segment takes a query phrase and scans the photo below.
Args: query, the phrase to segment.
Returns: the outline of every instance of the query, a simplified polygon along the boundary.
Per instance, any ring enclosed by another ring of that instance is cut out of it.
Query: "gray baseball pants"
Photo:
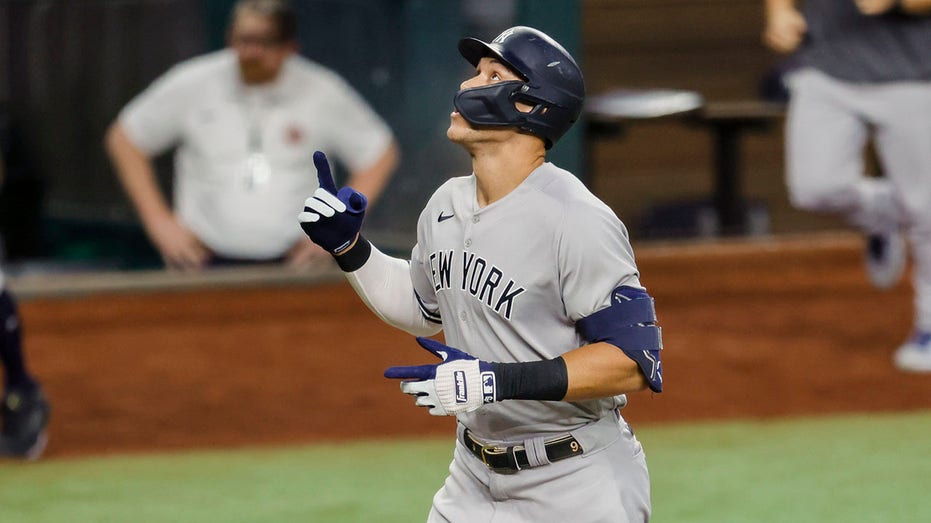
[[[609,416],[585,428],[571,432],[580,442],[584,450],[582,455],[512,473],[502,473],[491,470],[479,459],[468,451],[461,441],[462,428],[460,424],[454,456],[447,479],[434,498],[428,522],[479,523],[573,522],[578,523],[646,523],[650,516],[650,481],[642,446],[621,417]],[[515,442],[493,442],[505,445]]]
[[[862,84],[845,82],[809,68],[792,73],[788,79],[791,95],[786,131],[786,158],[789,195],[794,205],[809,210],[839,213],[867,233],[885,232],[897,227],[906,231],[914,262],[915,326],[931,332],[931,82],[901,82]],[[864,149],[871,138],[884,173],[882,178],[866,177]]]

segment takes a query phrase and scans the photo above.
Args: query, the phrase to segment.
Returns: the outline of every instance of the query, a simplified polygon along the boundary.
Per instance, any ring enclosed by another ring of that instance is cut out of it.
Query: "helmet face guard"
[[[505,64],[525,81],[508,81],[459,91],[452,100],[457,110],[471,125],[513,127],[542,138],[548,150],[564,134],[579,117],[584,99],[584,82],[578,65],[563,47],[545,34],[533,28],[518,26],[505,31],[489,44],[470,37],[459,41],[459,52],[475,67],[482,57],[493,57]],[[522,112],[515,106],[518,101],[533,107],[530,112]]]
[[[520,130],[540,137],[544,140],[546,149],[550,149],[553,144],[550,137],[553,133],[550,122],[550,111],[560,112],[561,108],[550,105],[543,101],[522,94],[526,89],[526,83],[519,81],[506,81],[490,85],[464,89],[456,94],[453,101],[455,107],[462,117],[472,125],[492,127],[516,127]],[[519,101],[532,107],[528,112],[521,111],[515,106]]]

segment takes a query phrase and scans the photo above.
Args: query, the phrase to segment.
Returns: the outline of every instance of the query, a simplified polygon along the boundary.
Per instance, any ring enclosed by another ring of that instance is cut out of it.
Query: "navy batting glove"
[[[313,157],[318,176],[319,188],[304,203],[304,210],[298,216],[302,229],[313,242],[335,255],[342,253],[356,240],[362,225],[367,204],[367,198],[362,194],[346,186],[337,191],[326,155],[318,150]]]
[[[496,402],[496,378],[491,363],[481,361],[462,351],[428,338],[418,337],[417,342],[425,349],[444,361],[441,363],[430,365],[389,367],[383,375],[387,378],[402,379],[401,388],[402,392],[416,397],[415,405],[429,408],[429,413],[436,416],[453,415],[463,412],[472,412],[487,403]]]

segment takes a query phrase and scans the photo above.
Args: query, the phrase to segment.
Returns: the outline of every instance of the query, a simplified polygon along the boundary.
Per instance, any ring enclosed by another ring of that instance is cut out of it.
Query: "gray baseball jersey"
[[[480,209],[476,201],[475,175],[451,179],[434,192],[418,221],[418,244],[414,247],[411,260],[412,281],[426,318],[442,322],[446,343],[485,361],[516,362],[554,358],[585,343],[575,328],[575,322],[609,305],[613,289],[622,285],[641,286],[626,228],[613,212],[570,173],[546,162],[506,197]],[[626,400],[622,397],[577,402],[507,401],[489,404],[473,412],[459,415],[459,421],[477,435],[500,440],[519,440],[530,435],[563,433],[608,416]]]

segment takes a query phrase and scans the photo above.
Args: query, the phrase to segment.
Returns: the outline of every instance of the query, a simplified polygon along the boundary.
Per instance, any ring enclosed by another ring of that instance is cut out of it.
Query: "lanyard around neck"
[[[242,105],[243,116],[246,124],[248,153],[241,183],[244,188],[251,191],[270,182],[272,170],[264,149],[263,130],[263,118],[266,108],[262,107],[264,101],[255,96],[246,96]]]

